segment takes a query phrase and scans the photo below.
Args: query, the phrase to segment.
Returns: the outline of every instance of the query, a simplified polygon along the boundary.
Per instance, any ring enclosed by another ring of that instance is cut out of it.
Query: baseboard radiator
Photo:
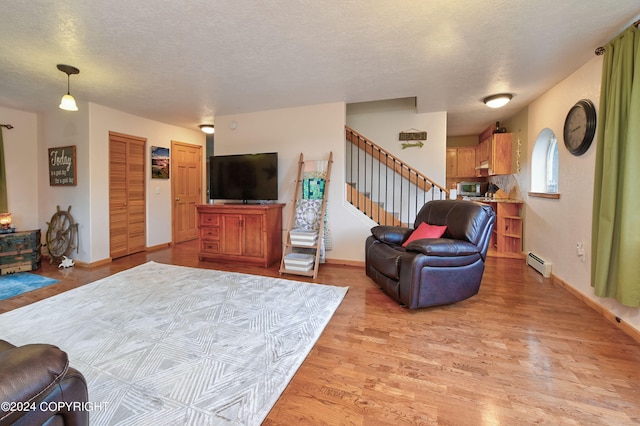
[[[546,261],[534,253],[529,251],[526,258],[527,264],[540,273],[546,278],[549,278],[551,274],[552,265],[550,262]]]

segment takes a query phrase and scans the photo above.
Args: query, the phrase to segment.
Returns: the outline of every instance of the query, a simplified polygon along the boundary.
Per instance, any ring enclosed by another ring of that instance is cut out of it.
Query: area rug
[[[27,272],[16,273],[0,276],[0,300],[6,299],[53,284],[58,282],[58,280],[51,278]]]
[[[242,274],[168,265],[150,262],[76,289],[0,315],[1,338],[17,345],[40,342],[57,345],[69,354],[71,365],[81,371],[87,379],[90,399],[96,409],[90,412],[91,425],[259,425],[267,415],[317,340],[347,292],[347,288]]]

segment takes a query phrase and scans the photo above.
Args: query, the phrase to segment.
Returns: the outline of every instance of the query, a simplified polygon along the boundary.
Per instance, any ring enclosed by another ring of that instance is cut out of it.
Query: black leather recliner
[[[371,228],[372,235],[367,238],[365,245],[366,274],[376,282],[389,296],[410,309],[454,303],[468,298],[478,293],[485,266],[485,261],[496,217],[495,213],[489,205],[465,200],[435,200],[427,203],[423,206],[416,217],[413,228],[393,226],[378,226]],[[403,243],[422,222],[432,225],[445,225],[447,229],[441,238],[429,238],[414,240],[402,248]]]
[[[18,347],[0,339],[0,426],[9,425],[89,425],[89,416],[86,406],[88,395],[86,380],[78,370],[70,367],[67,354],[56,346],[45,344],[30,344]]]

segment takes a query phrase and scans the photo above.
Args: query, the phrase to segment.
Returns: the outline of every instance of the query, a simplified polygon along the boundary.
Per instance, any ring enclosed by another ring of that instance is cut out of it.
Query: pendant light
[[[70,74],[79,74],[79,69],[75,67],[68,65],[62,64],[58,64],[57,67],[59,70],[67,74],[68,82],[68,89],[67,94],[62,97],[59,107],[61,109],[69,111],[77,111],[78,109],[75,99],[70,94],[70,89],[69,91],[70,83]]]

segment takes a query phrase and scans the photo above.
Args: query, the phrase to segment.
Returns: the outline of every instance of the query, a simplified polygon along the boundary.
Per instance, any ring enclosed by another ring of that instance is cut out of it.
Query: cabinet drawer
[[[219,241],[220,239],[220,228],[216,227],[213,227],[209,228],[201,228],[200,231],[200,238],[204,240],[212,240]]]
[[[31,235],[27,234],[9,234],[0,240],[0,252],[4,253],[25,251],[30,252],[33,247],[37,247],[36,243],[37,244],[34,239]]]
[[[12,274],[20,272],[26,272],[34,270],[39,269],[39,264],[37,267],[29,263],[18,263],[20,264],[4,265],[0,268],[0,275],[5,275]]]
[[[10,265],[16,263],[29,263],[38,259],[36,253],[31,250],[22,251],[22,254],[9,254],[0,256],[0,265]]]
[[[219,226],[220,222],[220,215],[218,214],[206,213],[202,213],[199,215],[200,219],[200,223],[199,221],[200,226]]]
[[[202,240],[200,242],[200,252],[205,253],[220,253],[220,242],[218,241]]]

